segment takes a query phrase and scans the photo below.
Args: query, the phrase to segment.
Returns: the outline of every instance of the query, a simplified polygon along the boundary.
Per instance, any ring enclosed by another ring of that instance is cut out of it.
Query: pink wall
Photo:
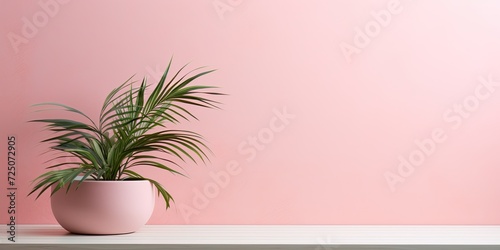
[[[406,0],[337,1],[329,0],[203,0],[135,1],[63,0],[14,1],[2,0],[0,9],[2,85],[0,107],[3,117],[0,130],[3,145],[10,134],[18,137],[17,216],[19,223],[54,223],[47,194],[35,202],[33,197],[25,198],[31,187],[29,182],[42,172],[46,146],[38,143],[43,136],[40,126],[25,122],[38,116],[29,105],[46,101],[67,103],[94,115],[108,91],[135,73],[155,77],[166,65],[170,56],[175,55],[176,68],[189,61],[194,66],[206,65],[220,70],[205,78],[203,83],[220,86],[230,95],[223,98],[224,111],[206,110],[198,112],[201,121],[184,125],[205,134],[215,154],[208,166],[186,165],[190,179],[168,175],[159,177],[175,197],[176,205],[166,213],[159,199],[150,224],[500,224],[500,115],[500,21],[498,1]],[[6,222],[6,158],[1,164],[1,219]],[[0,154],[6,156],[6,145],[1,146]],[[225,182],[215,176],[226,176]]]

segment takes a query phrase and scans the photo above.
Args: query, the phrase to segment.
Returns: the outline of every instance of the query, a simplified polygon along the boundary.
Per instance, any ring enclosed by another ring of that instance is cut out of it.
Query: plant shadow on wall
[[[192,161],[196,163],[209,159],[205,152],[210,150],[205,144],[201,135],[192,131],[167,129],[167,124],[176,124],[183,120],[198,119],[186,107],[218,108],[219,103],[211,97],[223,94],[215,90],[215,86],[190,85],[194,81],[214,70],[203,71],[201,67],[184,74],[185,65],[167,80],[172,63],[171,59],[167,68],[159,81],[155,86],[148,84],[145,77],[139,87],[134,87],[132,77],[109,93],[102,106],[98,121],[92,120],[89,116],[74,108],[59,103],[45,103],[34,105],[53,108],[80,116],[81,120],[63,119],[40,119],[30,121],[45,124],[46,129],[55,133],[41,142],[51,143],[50,150],[64,153],[51,160],[68,159],[78,159],[52,164],[47,167],[48,171],[36,178],[30,195],[38,191],[38,197],[51,188],[51,204],[54,215],[61,226],[70,232],[82,234],[116,234],[133,232],[146,223],[150,218],[154,205],[154,189],[162,196],[168,209],[173,198],[160,182],[137,173],[135,167],[146,166],[160,169],[175,174],[184,175],[175,169],[182,168],[178,162]],[[154,87],[150,95],[145,96],[149,87]]]

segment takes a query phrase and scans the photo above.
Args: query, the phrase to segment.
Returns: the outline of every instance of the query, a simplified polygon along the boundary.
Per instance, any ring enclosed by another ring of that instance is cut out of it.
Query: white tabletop
[[[103,244],[110,247],[114,244],[127,244],[129,248],[120,247],[119,249],[147,249],[157,244],[164,247],[148,249],[218,249],[237,246],[237,249],[307,249],[324,250],[333,249],[337,250],[346,249],[471,249],[470,246],[476,246],[472,249],[500,249],[500,226],[378,226],[356,225],[193,225],[147,225],[140,230],[131,234],[106,236],[93,236],[69,234],[58,225],[18,225],[16,232],[16,243],[7,247],[7,236],[3,232],[0,249],[17,249],[12,246],[27,244],[22,249],[38,249],[34,246],[42,244],[48,244],[54,246],[61,244],[70,244],[72,249],[78,249],[79,245],[88,247],[80,249],[102,249],[102,246],[98,248],[89,248],[93,244]],[[25,248],[30,246],[34,248]]]

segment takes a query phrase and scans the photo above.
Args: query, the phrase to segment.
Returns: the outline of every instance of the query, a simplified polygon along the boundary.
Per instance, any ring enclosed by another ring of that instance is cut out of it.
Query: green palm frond
[[[220,103],[210,98],[222,94],[216,91],[216,86],[189,85],[199,78],[214,71],[199,68],[184,74],[185,65],[170,78],[168,76],[171,69],[172,59],[158,83],[152,85],[144,78],[139,87],[135,87],[131,77],[110,92],[103,102],[97,122],[84,113],[74,108],[59,103],[43,103],[34,105],[49,110],[53,108],[78,115],[81,119],[39,119],[30,121],[45,124],[46,129],[55,133],[41,142],[50,143],[50,150],[65,153],[53,158],[50,162],[54,162],[65,157],[70,157],[74,160],[62,163],[51,163],[46,169],[64,168],[46,172],[34,180],[34,186],[29,195],[38,192],[38,197],[55,184],[54,193],[69,183],[68,190],[77,176],[82,176],[80,182],[88,178],[99,180],[111,180],[136,179],[148,180],[157,188],[158,192],[164,199],[168,208],[173,200],[171,196],[159,182],[143,176],[131,169],[137,166],[147,166],[163,170],[173,174],[184,175],[179,171],[183,169],[178,161],[184,162],[188,159],[193,162],[205,162],[208,158],[209,148],[204,144],[202,136],[191,131],[167,129],[168,124],[177,124],[184,120],[198,119],[187,107],[217,108]],[[148,88],[154,86],[151,93],[146,95]]]

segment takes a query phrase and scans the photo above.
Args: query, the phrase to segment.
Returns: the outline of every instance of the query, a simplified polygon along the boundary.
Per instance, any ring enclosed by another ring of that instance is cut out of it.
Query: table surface
[[[272,249],[301,249],[333,249],[337,250],[344,249],[434,249],[429,246],[436,246],[436,249],[471,249],[470,247],[462,248],[464,246],[474,246],[473,249],[500,249],[500,226],[387,226],[379,225],[375,226],[363,225],[146,225],[138,231],[131,234],[104,236],[91,236],[70,234],[58,225],[18,225],[16,231],[16,243],[9,245],[9,249],[16,245],[34,246],[45,244],[53,245],[66,244],[72,245],[72,249],[77,249],[76,245],[102,245],[125,244],[130,247],[141,245],[140,249],[146,249],[145,246],[164,245],[180,247],[181,249],[222,249],[226,246],[238,246],[238,249],[257,249],[268,246]],[[8,241],[4,229],[3,233],[0,248],[7,246]],[[134,249],[121,247],[118,249]],[[167,249],[163,247],[154,249]]]

